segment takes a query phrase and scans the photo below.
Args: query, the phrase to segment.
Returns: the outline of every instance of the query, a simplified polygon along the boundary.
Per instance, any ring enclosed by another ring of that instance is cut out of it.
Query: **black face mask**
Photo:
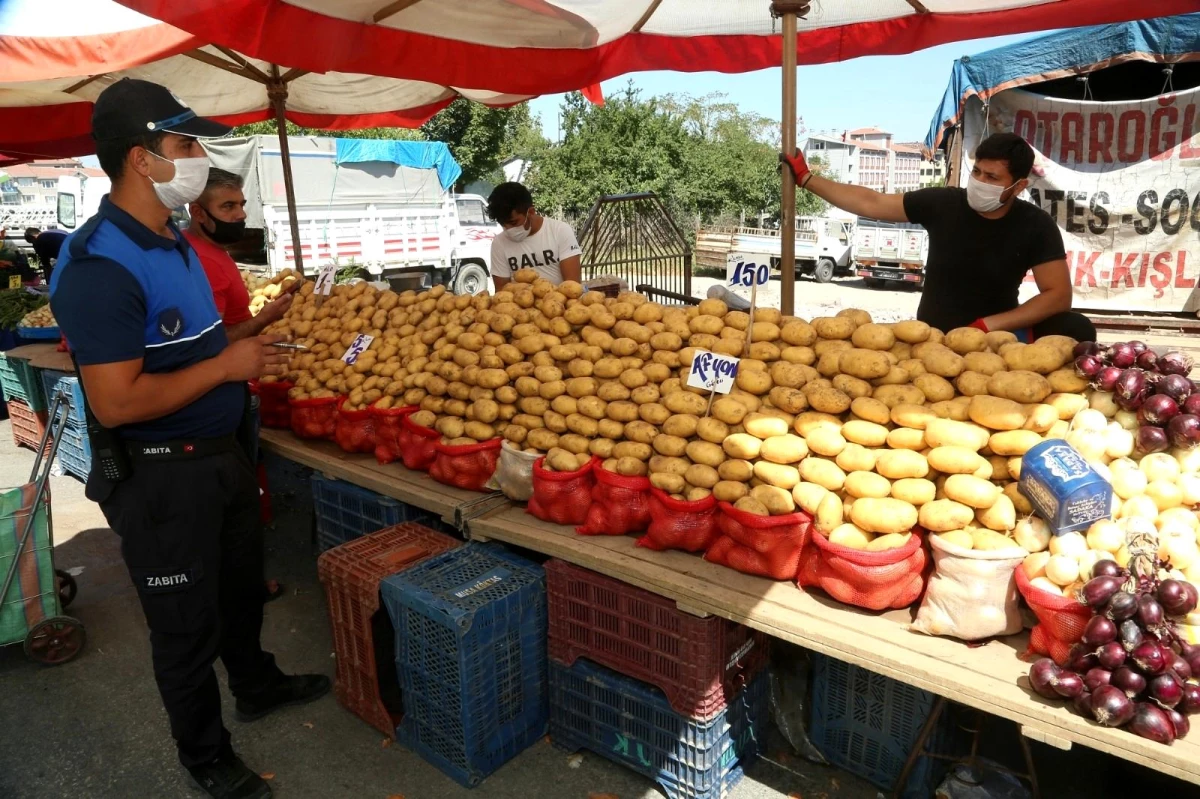
[[[216,243],[226,245],[235,243],[243,237],[246,225],[244,220],[236,222],[227,222],[219,219],[205,209],[208,216],[214,227],[210,229],[201,223],[204,232]]]

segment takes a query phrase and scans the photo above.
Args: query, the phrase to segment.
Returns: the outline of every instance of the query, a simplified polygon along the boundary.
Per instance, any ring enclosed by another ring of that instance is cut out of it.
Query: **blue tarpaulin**
[[[440,184],[444,190],[451,190],[462,174],[462,168],[451,154],[447,144],[440,142],[347,139],[337,138],[336,143],[336,164],[371,162],[388,162],[416,169],[436,169]]]
[[[969,97],[976,96],[985,101],[996,93],[1016,87],[1094,71],[1125,61],[1136,60],[1169,62],[1200,59],[1200,13],[1066,30],[958,59],[953,67],[949,85],[933,119],[926,141],[927,146],[936,149],[946,128],[958,122]]]

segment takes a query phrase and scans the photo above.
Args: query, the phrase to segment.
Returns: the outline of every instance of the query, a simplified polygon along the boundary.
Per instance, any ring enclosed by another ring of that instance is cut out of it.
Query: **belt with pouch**
[[[211,456],[241,450],[236,438],[233,434],[215,438],[180,439],[165,441],[147,442],[127,441],[123,442],[131,458],[135,460],[148,461],[160,461],[183,460]]]

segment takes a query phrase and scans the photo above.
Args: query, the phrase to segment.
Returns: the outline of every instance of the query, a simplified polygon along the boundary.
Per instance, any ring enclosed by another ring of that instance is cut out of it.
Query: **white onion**
[[[1140,518],[1150,521],[1153,528],[1152,521],[1158,517],[1159,509],[1154,499],[1142,494],[1130,497],[1123,504],[1118,518],[1125,519]]]
[[[1124,544],[1125,534],[1117,524],[1110,520],[1101,520],[1094,523],[1087,531],[1086,538],[1087,543],[1091,550],[1096,550],[1114,554]]]
[[[1112,418],[1121,409],[1115,403],[1111,392],[1097,391],[1093,390],[1088,392],[1089,409],[1099,411],[1105,418]]]
[[[1063,589],[1056,585],[1045,576],[1041,576],[1036,578],[1031,579],[1030,583],[1034,587],[1040,590],[1059,596],[1064,596]]]
[[[1183,507],[1177,507],[1164,510],[1159,514],[1156,524],[1160,530],[1169,522],[1174,522],[1181,523],[1195,531],[1200,531],[1200,521],[1195,512]]]
[[[1131,557],[1131,553],[1127,547],[1123,546],[1115,555],[1114,559],[1117,563],[1117,564],[1123,568],[1128,568]]]
[[[1101,559],[1101,555],[1109,554],[1093,550],[1089,550],[1078,557],[1078,579],[1085,582],[1091,579],[1093,567],[1097,561]]]
[[[1062,555],[1074,560],[1087,551],[1089,547],[1083,533],[1073,531],[1054,536],[1049,541],[1049,550],[1053,556]]]
[[[1135,431],[1140,425],[1136,412],[1121,409],[1117,412],[1113,418],[1115,424],[1127,431]]]
[[[1090,464],[1095,472],[1107,482],[1111,484],[1112,480],[1112,474],[1110,469],[1106,463],[1095,462]]]
[[[1114,491],[1111,496],[1110,507],[1110,517],[1117,518],[1123,499]]]
[[[1068,420],[1060,420],[1053,423],[1053,424],[1044,436],[1044,439],[1065,439],[1070,429]]]
[[[1182,473],[1177,480],[1177,484],[1180,489],[1183,504],[1189,506],[1195,506],[1200,504],[1200,475],[1188,473]]]
[[[1077,429],[1069,432],[1066,442],[1081,454],[1088,463],[1096,462],[1107,462],[1106,449],[1106,440],[1103,430],[1087,429]],[[1087,413],[1087,409],[1079,413]]]
[[[1200,558],[1189,566],[1183,569],[1186,579],[1194,585],[1200,586]],[[1194,613],[1189,615],[1200,615],[1200,610],[1192,612]]]
[[[1142,458],[1139,467],[1149,481],[1153,481],[1162,479],[1174,481],[1180,475],[1180,465],[1176,459],[1164,452],[1150,453]]]
[[[1076,559],[1067,555],[1053,555],[1047,562],[1045,570],[1047,578],[1059,586],[1068,586],[1077,580],[1080,575],[1079,565]]]
[[[1168,537],[1161,543],[1159,550],[1159,557],[1168,561],[1172,567],[1179,569],[1187,569],[1200,559],[1200,551],[1194,539],[1181,537]]]
[[[1169,452],[1176,460],[1180,464],[1181,472],[1191,474],[1200,473],[1200,446],[1195,448],[1187,449],[1172,448]]]
[[[1127,500],[1143,495],[1149,482],[1145,474],[1136,468],[1124,468],[1118,469],[1110,466],[1112,477],[1111,484],[1115,494],[1123,500]]]
[[[1182,492],[1173,480],[1160,479],[1149,482],[1146,489],[1145,495],[1153,501],[1159,512],[1182,505]]]
[[[1100,411],[1093,408],[1083,408],[1073,418],[1071,424],[1071,432],[1083,430],[1096,431],[1103,431],[1107,426],[1108,422],[1105,414]]]
[[[1030,516],[1017,522],[1013,532],[1014,539],[1017,544],[1030,553],[1039,553],[1047,549],[1051,542],[1052,534],[1046,522],[1037,516]]]
[[[1027,577],[1031,580],[1045,576],[1045,567],[1047,562],[1051,556],[1048,552],[1043,551],[1030,554],[1022,563],[1022,567]]]
[[[1111,424],[1104,434],[1106,454],[1111,458],[1128,458],[1134,450],[1134,434],[1129,430]]]

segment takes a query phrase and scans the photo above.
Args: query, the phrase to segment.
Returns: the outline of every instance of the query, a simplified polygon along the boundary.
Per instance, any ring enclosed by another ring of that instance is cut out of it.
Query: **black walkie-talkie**
[[[92,452],[93,468],[98,468],[100,476],[110,482],[120,482],[130,477],[132,469],[129,457],[119,436],[113,431],[102,426],[92,413],[78,365],[72,352],[72,360],[76,369],[76,377],[79,382],[80,392],[84,399],[85,426]]]

